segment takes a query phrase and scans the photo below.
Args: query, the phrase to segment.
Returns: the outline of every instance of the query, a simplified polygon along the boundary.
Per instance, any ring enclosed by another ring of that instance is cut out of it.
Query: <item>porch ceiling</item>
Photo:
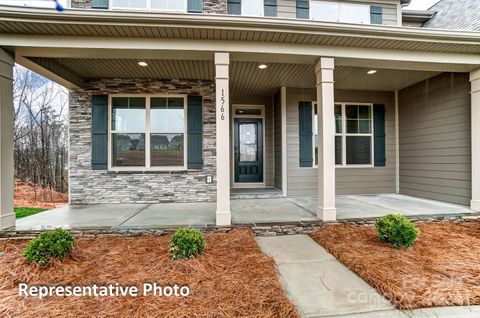
[[[210,60],[169,60],[147,59],[148,67],[141,67],[137,65],[138,60],[130,59],[84,59],[62,58],[55,60],[59,66],[74,71],[83,79],[106,78],[141,78],[214,80],[214,63]],[[267,63],[268,68],[262,71],[258,67],[259,62],[252,62],[232,61],[231,68],[231,94],[238,96],[269,96],[275,93],[281,86],[301,88],[315,88],[314,64],[272,63]],[[335,84],[337,89],[346,89],[392,91],[403,88],[438,74],[438,72],[403,70],[378,69],[376,74],[367,76],[367,72],[370,68],[338,65],[335,70]],[[43,62],[37,58],[30,58],[35,62]]]

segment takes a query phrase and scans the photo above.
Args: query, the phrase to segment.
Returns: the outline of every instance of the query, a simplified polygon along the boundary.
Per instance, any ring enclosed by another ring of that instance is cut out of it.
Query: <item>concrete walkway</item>
[[[257,237],[257,242],[264,253],[272,257],[277,264],[281,280],[286,290],[288,295],[297,306],[303,317],[320,317],[341,316],[364,313],[371,317],[375,313],[382,313],[379,317],[383,317],[386,312],[393,311],[394,307],[374,289],[338,261],[323,248],[306,235],[294,235],[290,236],[268,237]]]
[[[378,292],[337,260],[322,247],[306,235],[292,235],[290,236],[264,237],[257,237],[256,240],[263,252],[272,257],[277,265],[281,282],[285,289],[289,298],[295,303],[301,315],[308,318],[319,317],[372,318],[407,318],[411,317],[415,318],[480,317],[480,306],[435,308],[407,311],[399,311]]]

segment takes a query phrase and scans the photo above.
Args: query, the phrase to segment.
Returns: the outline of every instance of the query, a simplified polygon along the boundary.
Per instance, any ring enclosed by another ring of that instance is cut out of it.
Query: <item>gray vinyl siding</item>
[[[470,85],[468,74],[452,73],[445,73],[399,91],[400,193],[409,195],[454,203],[468,205],[471,198],[471,113]]]
[[[364,194],[391,193],[395,192],[395,168],[396,164],[395,147],[395,107],[394,94],[390,92],[339,90],[335,90],[335,102],[356,102],[385,104],[386,154],[386,167],[360,168],[336,168],[336,194]],[[316,97],[315,89],[309,89],[287,88],[287,151],[288,196],[294,197],[309,196],[317,196],[317,168],[300,168],[299,163],[299,142],[298,119],[298,101],[314,101]]]
[[[282,189],[282,141],[281,136],[282,136],[281,113],[281,96],[278,92],[274,97],[274,158],[274,186],[277,188]]]
[[[265,168],[265,182],[267,187],[274,187],[274,154],[273,147],[274,149],[273,140],[273,115],[272,98],[271,96],[261,97],[251,96],[253,97],[245,96],[240,97],[234,96],[229,99],[233,110],[233,105],[265,105],[265,142],[264,146],[265,150],[264,164]],[[233,155],[230,156],[231,166],[231,183],[233,184],[234,175],[233,174],[234,169],[233,166]],[[230,140],[234,140],[232,138],[233,128],[230,131]],[[233,146],[233,142],[231,142],[231,148]],[[230,152],[232,154],[233,147]],[[232,116],[231,112],[230,116]]]
[[[277,3],[277,16],[279,17],[296,19],[296,0],[278,0]]]
[[[380,1],[370,0],[371,1],[351,0],[349,1],[336,1],[340,2],[361,3],[378,6],[381,6],[383,11],[383,24],[388,25],[399,25],[398,14],[397,6],[400,1],[394,2],[393,0],[391,4]],[[296,19],[296,0],[277,0],[277,13],[278,17],[289,18]]]

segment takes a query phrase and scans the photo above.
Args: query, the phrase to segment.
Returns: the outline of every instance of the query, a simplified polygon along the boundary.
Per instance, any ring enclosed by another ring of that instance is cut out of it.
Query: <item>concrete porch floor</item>
[[[186,225],[215,225],[215,217],[216,203],[173,203],[169,204],[102,204],[82,206],[69,205],[17,220],[15,230],[36,230],[56,228],[75,229],[139,229]],[[337,219],[349,219],[377,217],[389,213],[398,213],[409,216],[432,215],[441,215],[473,213],[469,208],[464,206],[394,194],[381,194],[377,195],[353,195],[337,196]],[[304,198],[244,199],[231,201],[232,219],[233,224],[242,224],[283,223],[299,221],[313,221],[320,220],[315,216],[316,197]]]

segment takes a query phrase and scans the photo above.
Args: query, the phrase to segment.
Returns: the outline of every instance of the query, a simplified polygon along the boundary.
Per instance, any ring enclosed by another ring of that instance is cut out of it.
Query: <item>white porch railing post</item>
[[[15,215],[13,210],[14,188],[14,182],[13,127],[14,123],[13,108],[13,71],[14,59],[5,51],[0,48],[0,230],[15,226]]]
[[[230,126],[229,113],[229,53],[215,53],[216,81],[216,154],[217,176],[217,197],[216,224],[222,226],[231,225],[230,194],[230,139],[229,126]]]
[[[475,211],[480,211],[480,69],[479,69],[470,73],[471,91],[471,150],[472,156],[471,160],[472,164],[472,188],[471,209]]]
[[[335,148],[334,99],[334,59],[321,57],[318,61],[315,68],[317,92],[318,122],[318,192],[317,217],[325,221],[331,221],[336,219],[335,192]]]

